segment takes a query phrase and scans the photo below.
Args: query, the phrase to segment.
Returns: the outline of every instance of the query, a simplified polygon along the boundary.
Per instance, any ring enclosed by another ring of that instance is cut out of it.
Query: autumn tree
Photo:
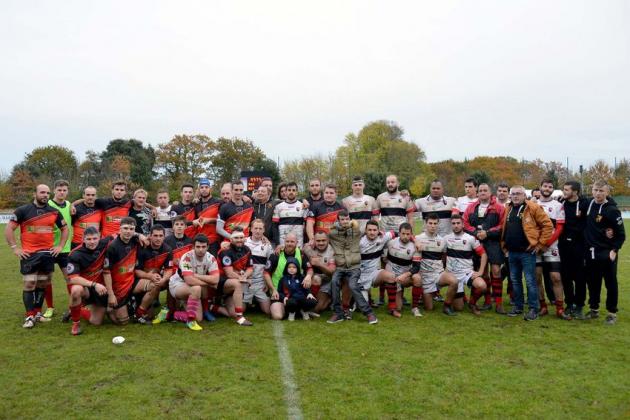
[[[100,155],[104,165],[111,165],[117,156],[121,156],[128,160],[130,165],[129,174],[131,181],[136,184],[149,188],[155,174],[153,170],[156,158],[154,149],[150,145],[145,147],[141,141],[133,139],[116,139],[109,142],[105,150]]]
[[[27,171],[32,178],[38,182],[50,184],[59,179],[64,179],[71,180],[77,175],[78,162],[73,151],[63,146],[52,145],[50,146],[40,147],[36,148],[31,152],[25,156],[24,160],[19,165],[21,170]]]
[[[213,142],[211,151],[210,164],[208,168],[207,175],[217,183],[228,182],[240,178],[241,171],[249,171],[262,170],[263,167],[269,169],[276,167],[276,175],[278,172],[275,162],[269,160],[262,150],[258,147],[254,145],[252,141],[235,138],[229,138],[221,137]]]
[[[156,152],[156,167],[158,171],[163,174],[167,182],[178,185],[184,182],[194,181],[208,172],[211,161],[211,154],[214,149],[214,145],[211,139],[204,135],[176,135],[169,142],[159,145]]]

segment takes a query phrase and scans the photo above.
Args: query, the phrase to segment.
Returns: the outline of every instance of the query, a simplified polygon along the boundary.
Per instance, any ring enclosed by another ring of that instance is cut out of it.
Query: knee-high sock
[[[562,314],[564,311],[564,301],[562,300],[556,299],[555,303],[556,309],[556,314]]]
[[[52,282],[53,281],[49,282],[45,289],[45,299],[46,305],[49,309],[54,307],[53,298],[53,293]]]
[[[470,302],[471,305],[475,305],[476,304],[478,299],[481,297],[482,293],[481,289],[473,286],[471,291]]]
[[[379,288],[379,297],[380,301],[383,301],[384,299],[386,288],[387,286],[385,285],[381,285]]]
[[[197,311],[199,307],[199,299],[192,296],[189,296],[187,302],[187,315],[188,321],[193,321],[196,317]]]
[[[387,283],[383,286],[387,293],[388,299],[388,309],[392,310],[397,308],[396,307],[396,301],[397,285],[394,283]]]
[[[42,311],[42,309],[44,302],[45,288],[36,288],[35,291],[35,300],[34,309],[36,313]]]
[[[484,304],[487,305],[491,304],[491,280],[488,274],[487,274],[483,276],[483,278],[486,284],[486,290],[484,296]]]
[[[321,286],[319,285],[312,284],[310,289],[312,294],[317,298],[318,294],[320,290]]]
[[[27,317],[36,315],[35,306],[35,302],[36,298],[35,296],[35,292],[34,290],[32,291],[23,291],[23,301],[25,309],[25,314]]]
[[[422,287],[420,287],[412,286],[412,308],[417,308],[419,304],[420,299],[421,299],[423,294],[423,290]]]
[[[491,284],[492,288],[492,295],[494,298],[496,304],[502,304],[502,289],[503,291],[502,284],[502,278],[500,277],[494,277],[493,275]]]
[[[81,304],[79,303],[79,304],[74,306],[70,306],[70,312],[71,320],[74,322],[79,322],[81,318]]]

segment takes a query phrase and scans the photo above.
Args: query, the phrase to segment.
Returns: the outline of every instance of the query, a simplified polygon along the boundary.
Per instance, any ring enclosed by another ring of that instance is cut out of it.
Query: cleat
[[[505,309],[503,308],[502,304],[498,304],[497,306],[496,304],[495,312],[498,314],[502,315],[506,315],[507,313]]]
[[[434,295],[433,297],[433,301],[436,302],[443,302],[444,300],[444,298],[440,295]]]
[[[542,307],[538,313],[538,317],[539,315],[540,317],[548,315],[549,312],[547,307]]]
[[[389,314],[396,318],[401,318],[402,316],[402,315],[399,311],[395,309],[392,309],[388,311]]]
[[[43,315],[46,318],[52,318],[54,314],[54,309],[53,307],[48,307]]]
[[[28,329],[32,329],[35,325],[35,320],[33,316],[29,316],[25,318],[25,321],[22,327]]]
[[[616,324],[617,318],[616,314],[610,313],[606,316],[605,323],[607,325],[612,325]]]
[[[453,309],[452,307],[448,306],[444,306],[443,310],[442,311],[445,315],[450,316],[457,316],[457,314]]]
[[[49,318],[47,318],[42,315],[41,312],[38,312],[35,316],[35,322],[44,323],[49,322],[52,320]]]
[[[519,316],[523,314],[523,311],[519,309],[516,308],[512,308],[510,312],[507,313],[507,316],[510,317],[514,317]]]
[[[152,324],[159,324],[166,321],[168,317],[169,313],[169,310],[165,308],[162,308],[156,317],[153,319]]]
[[[527,321],[532,321],[536,320],[539,316],[535,309],[531,309],[526,315],[525,313],[524,320]]]
[[[288,318],[287,316],[288,321],[295,321],[295,312],[290,312],[289,314],[288,312]]]
[[[69,310],[66,310],[62,315],[61,321],[62,323],[66,323],[70,322],[71,318],[71,315]]]
[[[572,316],[564,311],[560,311],[555,315],[560,319],[569,321],[573,319]]]
[[[474,304],[469,303],[468,305],[471,312],[473,314],[477,316],[481,315],[481,311],[480,310],[477,306],[478,305]]]
[[[352,312],[348,310],[344,310],[344,316],[346,320],[352,320]]]
[[[136,323],[143,325],[152,325],[152,321],[147,318],[143,316],[136,318]]]
[[[253,323],[247,319],[243,316],[241,316],[235,321],[241,326],[253,326]]]
[[[375,314],[371,313],[367,316],[368,325],[369,324],[371,325],[379,323],[378,322],[378,320]]]
[[[488,311],[492,309],[492,304],[488,303],[489,304],[484,304],[483,306],[479,308],[481,312],[482,311]]]
[[[573,311],[573,318],[577,320],[586,320],[587,318],[583,312],[583,308],[581,307],[576,307]]]
[[[186,322],[186,326],[190,329],[194,331],[200,331],[204,329],[198,324],[196,320],[193,320],[191,321]]]
[[[320,318],[320,314],[311,311],[311,312],[306,313],[312,318]]]
[[[302,311],[301,312],[303,320],[307,321],[310,320],[310,317],[308,312]]]
[[[209,311],[204,311],[203,314],[204,321],[205,320],[209,322],[215,322],[216,320],[215,316]]]
[[[423,315],[418,307],[415,307],[411,309],[411,314],[415,317],[422,317]]]
[[[338,316],[337,314],[333,314],[327,321],[327,323],[332,324],[338,323],[342,322],[346,320],[345,316]]]
[[[82,334],[82,330],[81,327],[80,322],[73,322],[72,325],[71,329],[71,333],[74,337],[75,336]]]
[[[589,319],[595,319],[599,318],[599,310],[595,309],[592,309],[586,314],[586,318]]]

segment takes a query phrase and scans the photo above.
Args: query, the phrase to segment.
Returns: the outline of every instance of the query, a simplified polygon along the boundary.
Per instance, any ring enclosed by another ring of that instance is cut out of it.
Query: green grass
[[[626,418],[630,416],[630,355],[630,321],[625,310],[630,307],[630,253],[621,251],[619,323],[613,327],[604,326],[603,321],[563,322],[550,316],[532,323],[488,313],[477,319],[467,312],[451,319],[436,312],[414,320],[407,311],[401,321],[390,318],[379,308],[380,324],[370,327],[359,314],[354,321],[328,326],[323,320],[284,322],[285,338],[291,352],[304,418],[402,418],[433,417]],[[5,244],[0,249],[0,390],[0,418],[25,418],[39,416],[50,418],[138,417],[203,418],[284,418],[287,414],[280,368],[271,322],[258,314],[253,316],[254,328],[242,328],[223,318],[196,334],[180,325],[84,327],[83,336],[71,337],[68,325],[59,323],[60,312],[68,302],[59,272],[54,277],[57,314],[52,322],[27,331],[22,329],[21,279],[17,261]],[[114,335],[124,335],[128,341],[118,347],[110,342]]]

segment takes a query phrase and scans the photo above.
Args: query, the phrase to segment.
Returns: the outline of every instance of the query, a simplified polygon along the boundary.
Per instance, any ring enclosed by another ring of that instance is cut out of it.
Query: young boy
[[[299,309],[304,320],[310,320],[308,312],[314,308],[317,303],[316,299],[310,291],[310,288],[304,288],[302,283],[303,277],[300,270],[298,261],[294,258],[288,258],[286,264],[283,276],[280,280],[278,287],[279,299],[285,306],[288,313],[288,321],[295,321],[295,314]]]

